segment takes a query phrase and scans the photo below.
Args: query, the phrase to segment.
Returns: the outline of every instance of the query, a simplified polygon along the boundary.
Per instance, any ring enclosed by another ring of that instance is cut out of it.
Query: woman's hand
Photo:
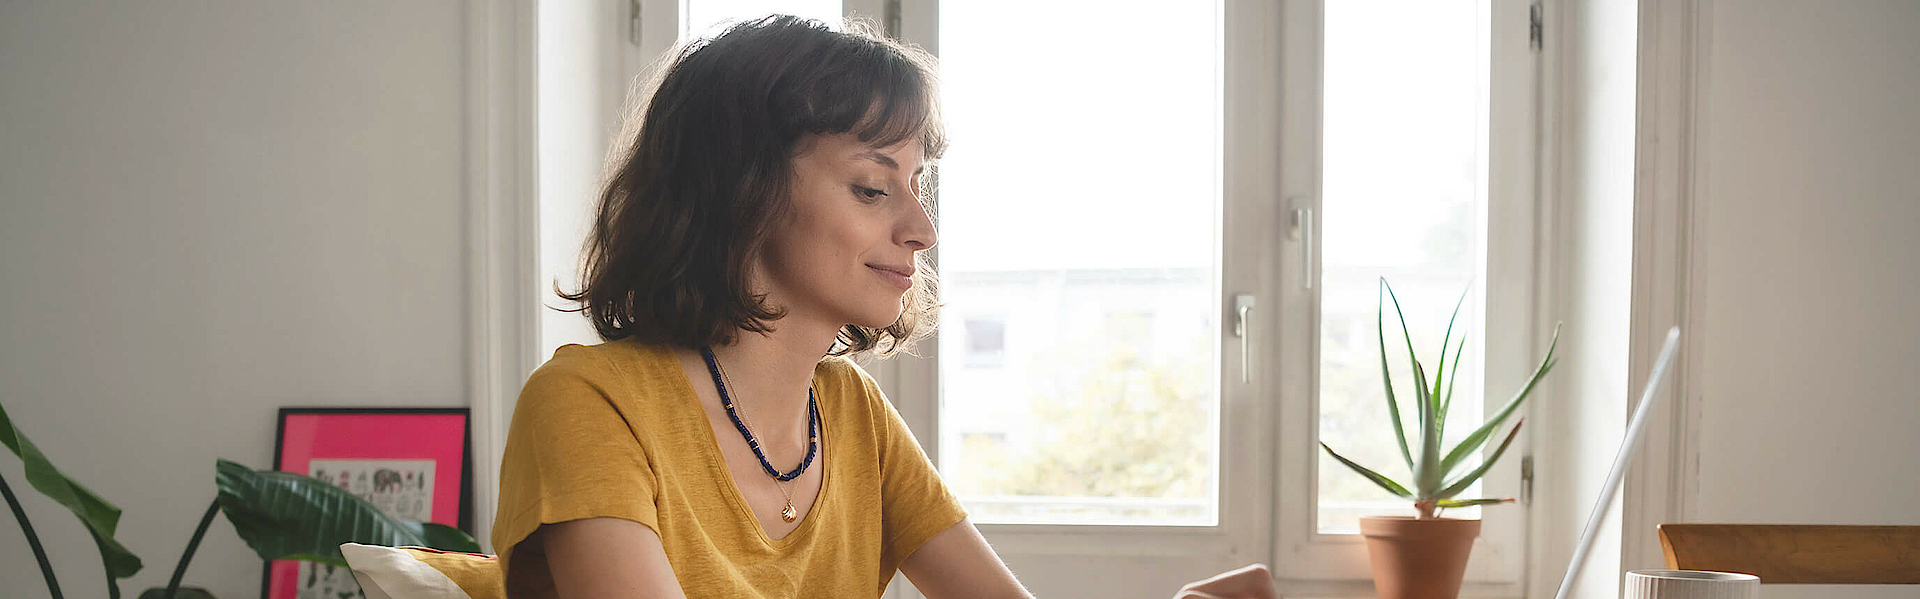
[[[1269,569],[1264,564],[1253,564],[1241,568],[1225,572],[1210,578],[1188,584],[1181,588],[1175,599],[1280,599]]]

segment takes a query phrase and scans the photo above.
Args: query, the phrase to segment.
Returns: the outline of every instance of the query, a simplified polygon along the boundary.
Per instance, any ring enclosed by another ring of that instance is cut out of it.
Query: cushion
[[[340,548],[367,599],[505,599],[504,578],[497,556],[447,551],[423,547],[388,547],[345,542]]]

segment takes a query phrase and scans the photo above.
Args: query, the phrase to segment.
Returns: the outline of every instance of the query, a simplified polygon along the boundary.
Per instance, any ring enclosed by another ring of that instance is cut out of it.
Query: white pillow
[[[339,546],[367,599],[472,599],[464,590],[445,574],[400,548],[348,543]]]

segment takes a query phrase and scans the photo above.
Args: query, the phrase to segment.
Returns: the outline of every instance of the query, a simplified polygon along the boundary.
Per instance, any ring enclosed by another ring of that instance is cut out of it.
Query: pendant
[[[781,516],[784,521],[790,523],[794,522],[797,518],[797,509],[790,503],[781,511]]]

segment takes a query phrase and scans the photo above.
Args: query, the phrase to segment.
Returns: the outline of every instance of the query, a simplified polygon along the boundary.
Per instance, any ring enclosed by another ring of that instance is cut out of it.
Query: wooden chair
[[[1758,576],[1764,584],[1920,584],[1920,526],[1787,525],[1731,524],[1662,524],[1657,527],[1668,569],[1741,572]]]

